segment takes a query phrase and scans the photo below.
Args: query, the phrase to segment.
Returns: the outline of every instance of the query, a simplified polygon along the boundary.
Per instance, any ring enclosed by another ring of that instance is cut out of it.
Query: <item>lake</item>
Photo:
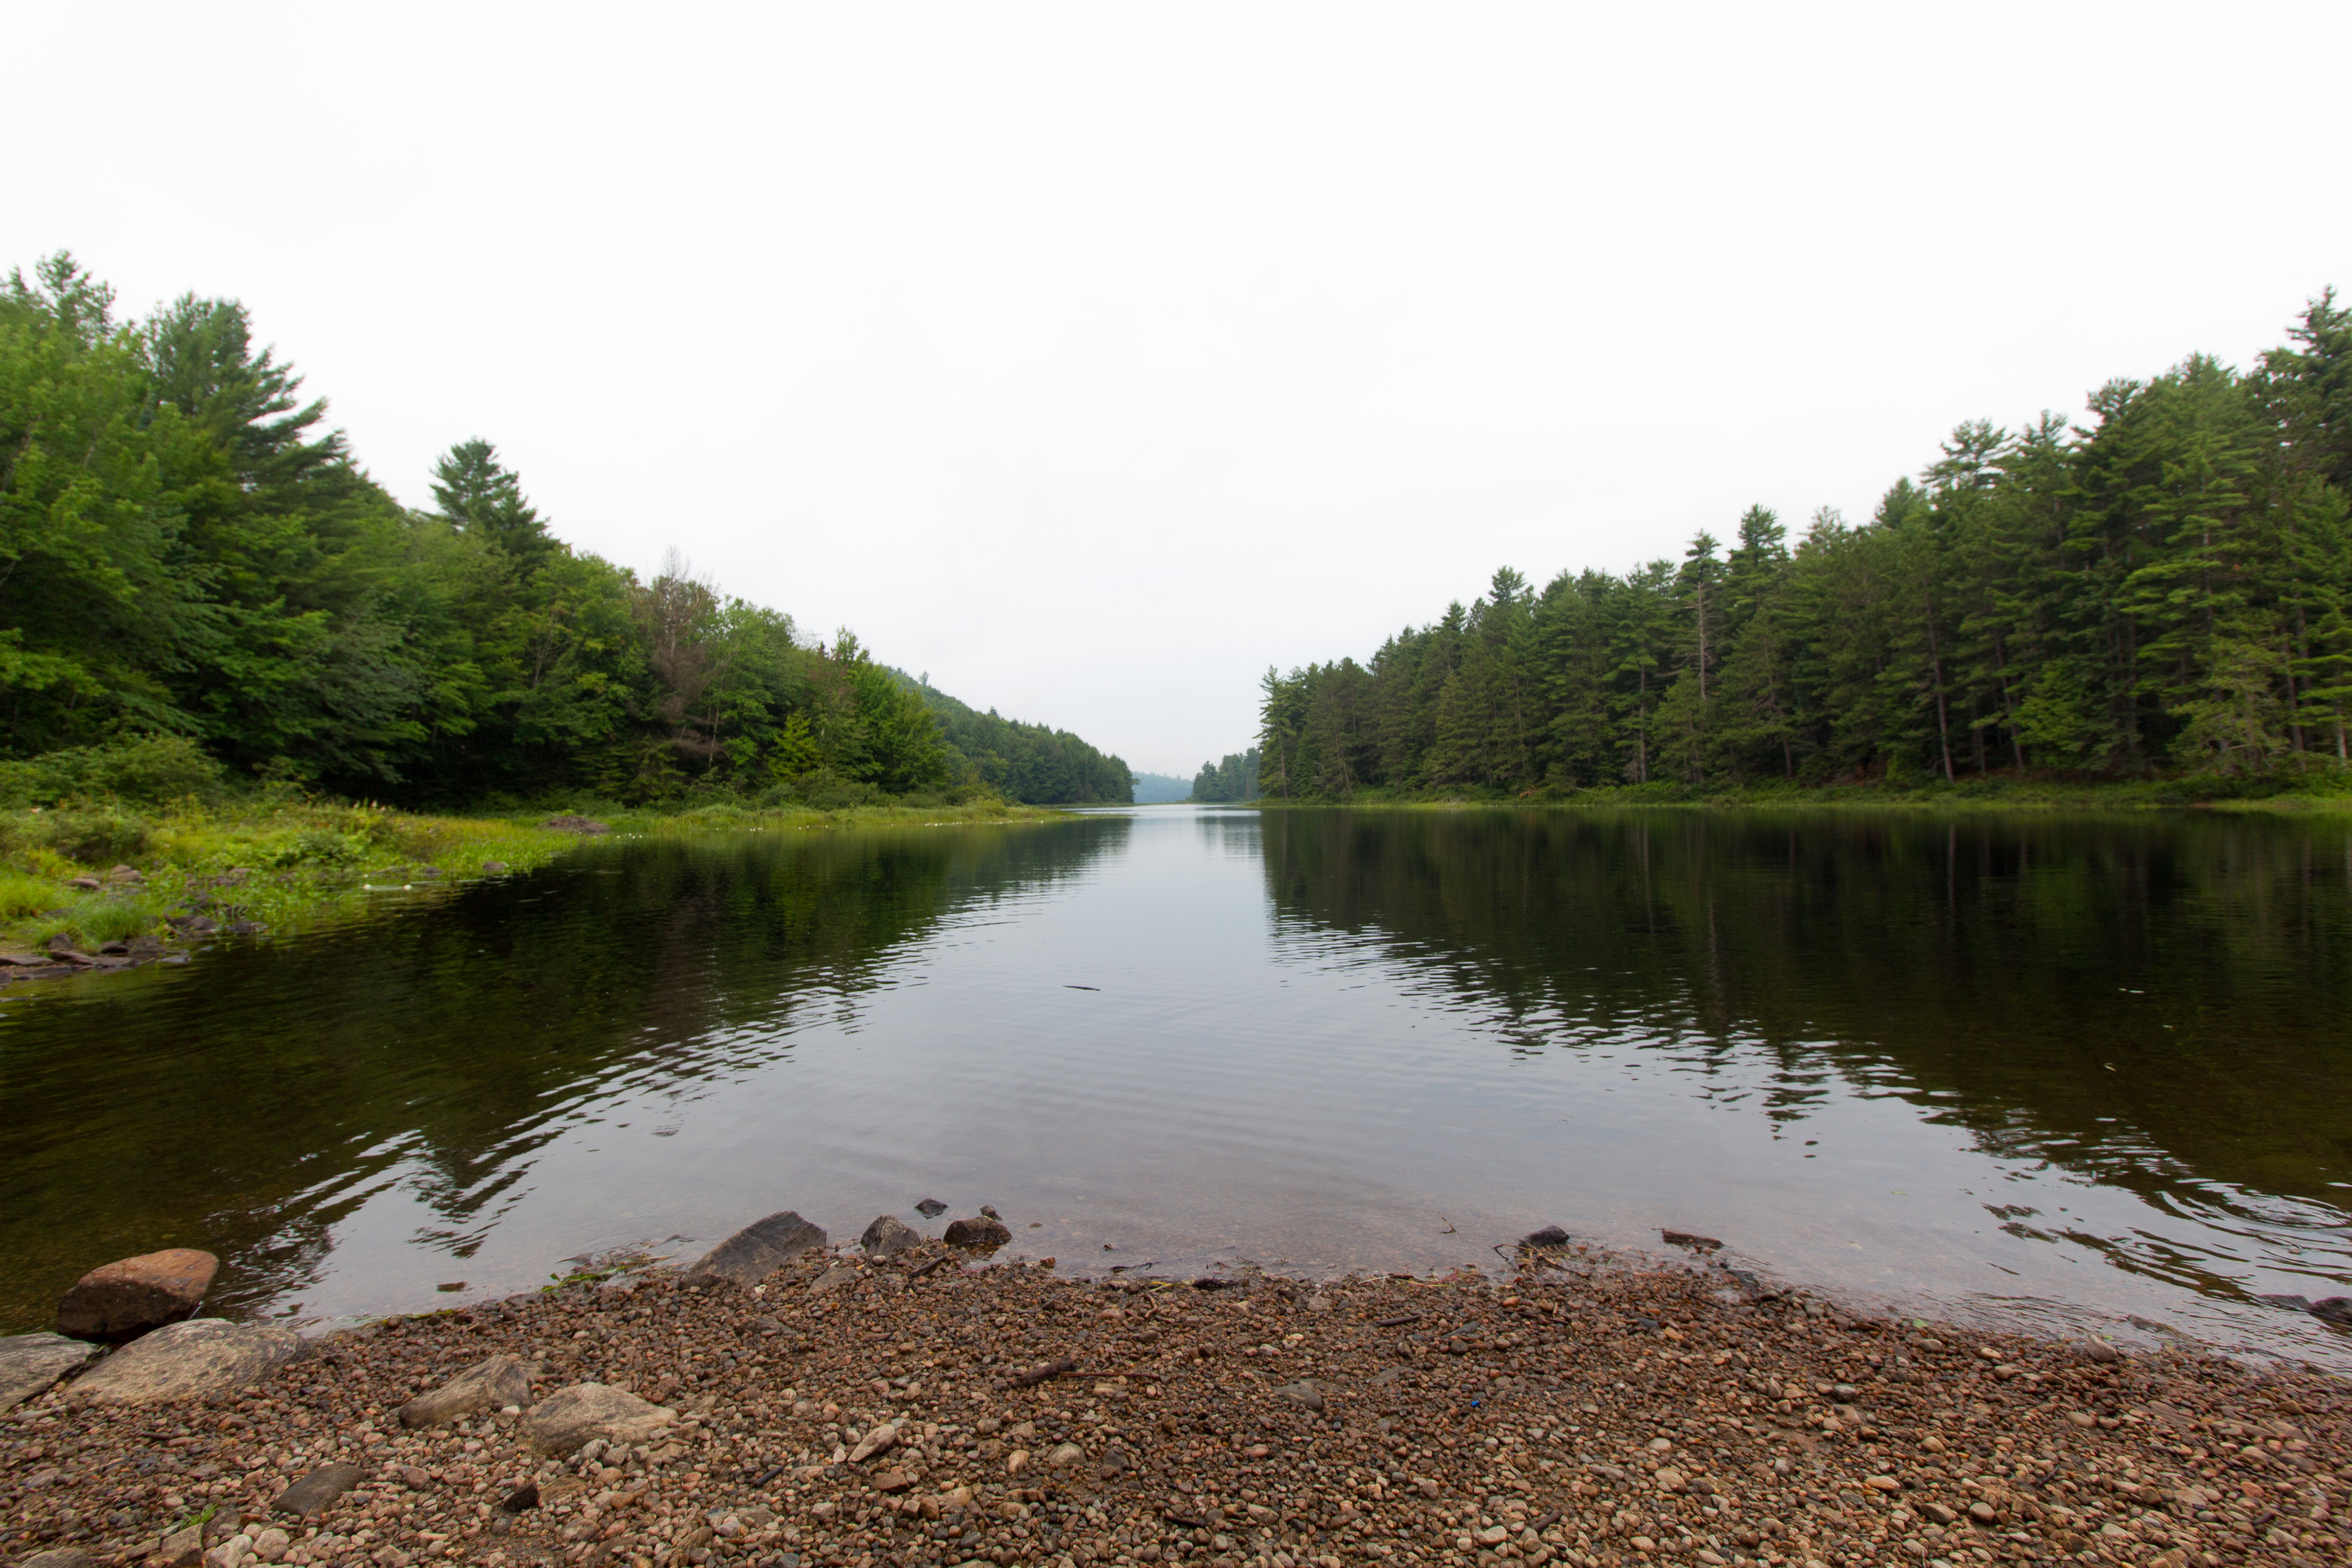
[[[190,963],[0,993],[0,1327],[42,1327],[64,1287],[97,1262],[168,1246],[203,1246],[225,1259],[212,1310],[304,1321],[429,1309],[529,1288],[611,1248],[690,1253],[769,1211],[793,1207],[846,1240],[884,1212],[927,1230],[992,1203],[1014,1230],[1013,1251],[1080,1271],[1190,1278],[1250,1261],[1301,1273],[1501,1266],[1496,1247],[1549,1224],[1610,1252],[1674,1257],[1662,1227],[1722,1239],[1716,1261],[1899,1310],[2352,1364],[2352,1337],[2258,1297],[2352,1293],[2352,830],[2342,820],[2170,815],[2120,817],[1539,810],[1252,811],[1168,806],[1036,825],[598,842],[542,873],[471,886],[363,924],[203,952]]]

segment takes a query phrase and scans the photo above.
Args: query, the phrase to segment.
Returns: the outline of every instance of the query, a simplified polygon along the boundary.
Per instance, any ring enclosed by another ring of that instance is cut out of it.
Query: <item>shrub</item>
[[[0,920],[13,920],[41,913],[62,907],[67,901],[67,894],[56,883],[40,878],[11,873],[0,873]]]
[[[72,861],[101,868],[124,862],[140,854],[147,845],[151,826],[143,817],[115,810],[63,810],[42,815],[32,826],[37,842]]]
[[[100,746],[70,748],[27,759],[0,762],[0,806],[52,805],[67,800],[113,800],[151,805],[192,797],[213,802],[225,793],[223,767],[193,741],[180,736],[127,736]]]

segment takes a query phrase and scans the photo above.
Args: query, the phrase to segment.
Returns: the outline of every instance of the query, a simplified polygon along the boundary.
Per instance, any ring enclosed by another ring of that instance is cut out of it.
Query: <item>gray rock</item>
[[[861,1270],[850,1265],[838,1264],[830,1267],[808,1287],[812,1292],[827,1291],[859,1281],[864,1276]]]
[[[689,1284],[730,1283],[748,1290],[794,1257],[826,1245],[826,1232],[790,1210],[769,1216],[734,1234],[710,1251],[688,1272]]]
[[[1306,1303],[1307,1310],[1312,1313],[1328,1313],[1332,1309],[1332,1303],[1328,1298],[1320,1294],[1309,1296]]]
[[[67,1292],[58,1308],[58,1331],[77,1338],[121,1343],[166,1324],[193,1319],[217,1270],[218,1259],[210,1253],[190,1248],[174,1248],[118,1260],[89,1271]]]
[[[1082,1461],[1085,1457],[1084,1449],[1075,1443],[1064,1442],[1049,1451],[1045,1458],[1045,1463],[1050,1468],[1059,1469]]]
[[[1311,1410],[1320,1411],[1326,1407],[1326,1397],[1311,1380],[1302,1380],[1296,1383],[1279,1387],[1273,1391],[1279,1396]]]
[[[43,1331],[0,1338],[0,1413],[45,1392],[58,1381],[99,1353],[98,1347],[57,1334]]]
[[[525,1407],[530,1404],[530,1370],[527,1364],[509,1356],[495,1354],[472,1366],[440,1387],[415,1398],[400,1407],[397,1414],[404,1426],[415,1427],[445,1425],[486,1408]]]
[[[1572,1236],[1557,1226],[1549,1226],[1522,1237],[1519,1244],[1523,1247],[1537,1251],[1562,1250],[1572,1244]]]
[[[64,1547],[45,1551],[23,1560],[20,1568],[93,1568],[94,1560],[87,1551],[78,1547]]]
[[[279,1494],[269,1506],[271,1512],[289,1515],[306,1520],[315,1519],[341,1496],[363,1479],[366,1472],[359,1466],[340,1463],[313,1469]]]
[[[940,1214],[945,1212],[948,1205],[938,1200],[927,1197],[914,1205],[916,1210],[927,1218],[935,1218]]]
[[[886,1215],[876,1218],[861,1236],[860,1245],[868,1254],[884,1257],[893,1256],[919,1245],[922,1239],[920,1234],[893,1216]]]
[[[997,1218],[985,1216],[956,1220],[949,1224],[944,1237],[950,1245],[992,1249],[1008,1244],[1012,1238],[1009,1229]]]
[[[150,1568],[193,1568],[201,1559],[204,1551],[202,1525],[192,1525],[163,1536],[155,1554],[147,1559]]]
[[[75,1381],[68,1394],[74,1403],[147,1404],[196,1398],[252,1384],[302,1352],[302,1341],[289,1331],[263,1325],[233,1323],[221,1319],[197,1319],[160,1328],[119,1351]]]
[[[531,1409],[520,1423],[523,1435],[533,1449],[544,1455],[566,1457],[598,1438],[636,1445],[658,1436],[677,1419],[674,1410],[651,1404],[626,1391],[588,1382],[556,1391]]]

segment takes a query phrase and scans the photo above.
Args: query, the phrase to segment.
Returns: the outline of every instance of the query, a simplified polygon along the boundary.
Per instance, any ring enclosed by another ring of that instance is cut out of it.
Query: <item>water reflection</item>
[[[2204,818],[1902,818],[1506,811],[1268,813],[1156,808],[1042,826],[621,844],[370,927],[236,950],[0,1004],[0,1317],[32,1327],[91,1263],[172,1244],[221,1252],[227,1309],[310,1315],[414,1309],[530,1286],[586,1248],[721,1232],[786,1205],[848,1236],[883,1210],[936,1234],[916,1199],[1003,1208],[1023,1252],[1074,1268],[1188,1274],[1247,1257],[1307,1270],[1493,1264],[1492,1246],[1549,1223],[1609,1246],[1658,1248],[1661,1226],[1723,1237],[1746,1266],[1883,1300],[2064,1325],[2161,1323],[2227,1344],[2337,1359],[2347,1340],[2254,1298],[2352,1292],[2343,1199],[2352,1174],[2352,1043],[2346,1038],[2352,839],[2339,823]]]
[[[289,942],[208,953],[185,970],[150,969],[10,998],[0,1018],[0,1089],[10,1154],[0,1194],[0,1321],[14,1330],[45,1322],[61,1289],[97,1260],[169,1245],[206,1246],[226,1258],[215,1307],[234,1311],[301,1299],[363,1217],[385,1246],[421,1247],[454,1279],[528,1194],[545,1146],[626,1106],[635,1118],[612,1130],[673,1136],[661,1121],[677,1107],[787,1056],[806,1019],[851,1033],[902,955],[942,919],[1048,891],[1116,845],[1128,825],[1110,819],[1049,835],[998,829],[753,837],[601,846],[536,877],[485,886],[408,916]]]
[[[2117,1268],[2240,1303],[2259,1291],[2327,1296],[2350,1288],[2342,1198],[2352,1179],[2351,836],[2341,824],[2202,817],[1999,817],[1934,823],[1896,816],[1393,812],[1269,815],[1264,857],[1281,939],[1302,963],[1357,963],[1374,952],[1412,973],[1407,987],[1476,1018],[1475,1027],[1523,1054],[1636,1047],[1680,1079],[1675,1093],[1760,1115],[1773,1142],[1811,1142],[1854,1100],[1891,1099],[1914,1109],[1908,1127],[1951,1129],[2037,1195],[1979,1205],[2003,1236],[2082,1248]],[[2131,1195],[2130,1224],[2086,1228],[2063,1197],[2088,1189]]]

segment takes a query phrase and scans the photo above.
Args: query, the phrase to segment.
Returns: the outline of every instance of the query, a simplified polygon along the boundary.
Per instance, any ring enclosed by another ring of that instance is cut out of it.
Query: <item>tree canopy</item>
[[[2198,355],[2149,381],[2115,380],[2094,394],[2080,425],[2047,414],[2021,430],[1962,424],[1920,476],[1896,480],[1865,522],[1819,510],[1795,540],[1773,511],[1754,506],[1733,523],[1728,544],[1702,531],[1678,561],[1661,558],[1626,573],[1562,572],[1538,591],[1507,567],[1471,605],[1392,636],[1364,665],[1349,658],[1265,676],[1260,717],[1265,792],[1273,796],[1347,797],[1362,791],[1538,790],[1608,784],[1945,780],[2009,772],[2120,778],[2189,772],[2251,775],[2344,766],[2352,683],[2352,316],[2330,290],[2310,303],[2283,345],[2243,372]]]
[[[291,366],[258,346],[243,304],[184,295],[142,321],[117,321],[114,293],[62,252],[0,284],[0,756],[21,758],[156,735],[191,739],[236,773],[414,803],[572,792],[643,804],[712,790],[825,803],[958,787],[1001,788],[1023,799],[1128,799],[1126,766],[1059,732],[1016,725],[987,746],[943,732],[933,709],[844,631],[828,642],[803,638],[788,615],[725,594],[675,554],[651,581],[557,539],[492,444],[459,441],[434,468],[431,511],[405,509],[361,468]]]

